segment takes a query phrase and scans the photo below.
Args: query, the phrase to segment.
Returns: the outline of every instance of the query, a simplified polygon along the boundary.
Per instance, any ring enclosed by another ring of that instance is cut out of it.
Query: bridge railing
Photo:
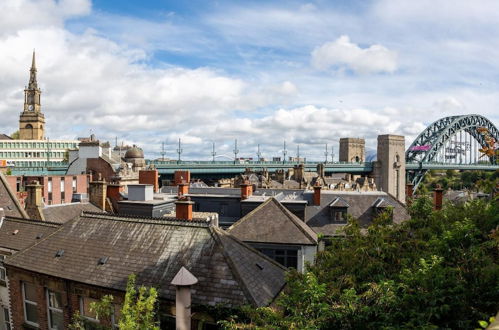
[[[162,166],[171,166],[175,167],[184,165],[185,166],[199,165],[200,166],[249,166],[294,166],[300,164],[307,166],[315,166],[318,164],[323,164],[327,166],[342,165],[363,166],[367,165],[371,165],[371,162],[328,162],[326,163],[318,161],[297,162],[287,161],[286,162],[280,161],[214,161],[165,161],[151,160],[145,162],[149,165]]]

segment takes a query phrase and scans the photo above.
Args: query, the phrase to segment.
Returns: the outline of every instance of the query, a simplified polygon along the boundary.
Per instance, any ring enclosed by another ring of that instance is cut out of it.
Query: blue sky
[[[36,47],[43,108],[50,138],[71,138],[88,135],[91,129],[100,139],[141,145],[151,159],[159,156],[162,141],[166,141],[168,156],[175,158],[175,141],[182,137],[186,158],[210,159],[211,142],[216,141],[219,154],[230,154],[234,138],[239,140],[240,156],[255,156],[257,144],[261,144],[265,157],[280,154],[283,139],[292,151],[300,143],[301,155],[321,160],[325,143],[336,146],[340,137],[364,137],[369,147],[374,148],[377,134],[389,133],[405,135],[409,144],[426,125],[444,116],[471,113],[483,114],[498,125],[499,25],[499,2],[490,0],[470,1],[461,0],[291,1],[199,1],[5,0],[0,4],[0,114],[4,120],[0,123],[0,131],[9,133],[15,130],[22,105],[22,90],[27,81],[31,52]]]

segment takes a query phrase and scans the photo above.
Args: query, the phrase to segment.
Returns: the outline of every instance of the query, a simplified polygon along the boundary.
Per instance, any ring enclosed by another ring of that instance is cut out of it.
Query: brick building
[[[28,185],[36,181],[42,186],[42,193],[43,203],[46,205],[54,205],[70,203],[76,199],[80,200],[82,195],[84,199],[88,193],[89,176],[84,174],[77,175],[71,175],[33,176],[5,176],[11,188],[16,194],[22,206],[24,206],[26,201],[27,195],[26,193]]]
[[[120,308],[126,287],[127,278],[132,273],[137,274],[137,284],[157,287],[160,301],[160,316],[162,328],[169,328],[175,316],[175,287],[170,283],[181,267],[188,269],[199,281],[192,288],[193,327],[204,330],[207,322],[217,321],[206,312],[206,307],[221,304],[227,307],[246,305],[263,306],[270,304],[281,291],[285,283],[284,274],[285,268],[218,228],[212,217],[203,216],[189,221],[175,218],[146,218],[117,216],[93,213],[85,213],[63,225],[48,237],[42,238],[38,243],[7,259],[5,263],[9,280],[11,300],[12,324],[15,329],[32,326],[41,329],[49,329],[49,324],[65,329],[74,312],[79,311],[90,320],[94,317],[87,309],[89,303],[109,293],[116,297],[116,311]],[[191,203],[179,203],[179,207],[192,207]],[[177,209],[177,214],[184,214],[181,210]]]

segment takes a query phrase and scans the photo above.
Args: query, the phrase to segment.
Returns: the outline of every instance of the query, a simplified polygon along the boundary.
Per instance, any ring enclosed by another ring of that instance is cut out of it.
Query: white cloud
[[[334,66],[346,67],[360,74],[379,73],[385,72],[392,73],[397,69],[397,54],[381,45],[372,45],[368,48],[362,48],[351,42],[348,36],[344,35],[334,41],[325,43],[319,47],[315,48],[312,53],[312,65],[319,70],[326,70]]]

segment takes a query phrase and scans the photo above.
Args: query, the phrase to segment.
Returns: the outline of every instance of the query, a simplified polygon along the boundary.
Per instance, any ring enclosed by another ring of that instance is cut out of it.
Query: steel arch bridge
[[[497,163],[498,158],[497,141],[499,141],[499,131],[492,122],[482,116],[473,114],[471,115],[451,116],[439,119],[426,128],[414,141],[406,151],[406,162],[409,168],[411,167],[416,169],[408,171],[408,180],[415,184],[415,190],[429,169],[431,164],[441,164],[443,169],[448,165],[489,165],[490,169],[498,168]],[[484,149],[492,150],[487,154],[483,153]]]

